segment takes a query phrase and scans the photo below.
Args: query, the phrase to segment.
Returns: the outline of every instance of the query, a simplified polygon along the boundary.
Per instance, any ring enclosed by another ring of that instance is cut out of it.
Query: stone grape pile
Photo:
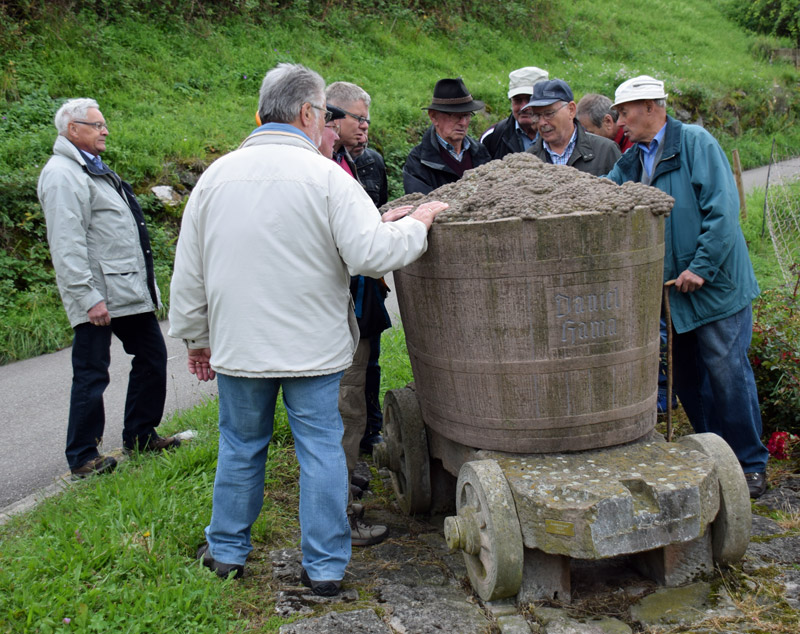
[[[608,213],[627,213],[636,208],[645,208],[657,215],[669,214],[675,199],[657,189],[640,183],[629,182],[619,186],[609,180],[581,172],[571,167],[545,163],[530,153],[515,153],[468,171],[459,181],[440,187],[427,195],[410,194],[387,204],[384,209],[410,204],[416,206],[426,201],[441,200],[451,206],[436,217],[436,223],[457,222],[476,222],[514,217],[531,220],[544,216],[593,212]]]

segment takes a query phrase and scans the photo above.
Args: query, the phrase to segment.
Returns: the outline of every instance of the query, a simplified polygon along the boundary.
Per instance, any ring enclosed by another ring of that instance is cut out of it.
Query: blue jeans
[[[312,580],[341,580],[351,556],[351,534],[346,512],[349,486],[342,442],[343,427],[338,408],[339,386],[342,372],[321,376],[281,378],[247,378],[218,374],[220,412],[219,417],[220,434],[218,460],[213,496],[212,518],[205,530],[211,556],[222,563],[243,565],[252,548],[250,536],[252,527],[262,508],[268,447],[273,431],[274,415],[278,392],[281,387],[295,444],[295,450],[300,467],[300,518],[303,565]]]
[[[105,419],[103,394],[109,383],[110,346],[112,333],[121,340],[125,352],[133,356],[129,377],[124,415],[123,444],[127,447],[144,446],[149,438],[156,434],[155,430],[162,418],[166,396],[167,369],[167,351],[157,318],[153,312],[112,318],[109,326],[97,326],[87,323],[75,326],[72,353],[73,376],[65,453],[70,469],[76,469],[99,455],[97,447],[104,433]]]
[[[752,334],[752,310],[749,305],[741,311],[727,318],[710,323],[683,334],[674,334],[673,342],[674,382],[676,392],[696,433],[712,432],[722,437],[732,448],[745,472],[765,472],[769,453],[761,440],[762,424],[754,376],[747,356]]]

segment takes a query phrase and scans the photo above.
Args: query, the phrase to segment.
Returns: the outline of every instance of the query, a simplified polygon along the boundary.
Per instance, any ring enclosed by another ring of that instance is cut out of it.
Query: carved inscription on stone
[[[548,289],[548,309],[551,347],[560,348],[619,340],[622,335],[625,313],[631,309],[625,281],[612,280],[608,282],[552,288]]]

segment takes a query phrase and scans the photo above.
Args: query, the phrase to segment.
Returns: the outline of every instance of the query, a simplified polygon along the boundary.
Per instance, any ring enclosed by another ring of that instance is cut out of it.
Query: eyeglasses
[[[98,131],[100,131],[104,129],[108,131],[108,125],[104,122],[97,122],[75,121],[71,122],[74,123],[90,126],[94,128]]]
[[[557,109],[538,114],[532,113],[531,118],[534,123],[541,119],[548,120],[552,120],[556,115],[559,111],[566,107],[569,103],[568,102],[557,108]]]
[[[371,121],[369,118],[361,116],[354,114],[342,109],[342,112],[356,120],[361,124],[365,123],[370,126]]]
[[[313,104],[309,104],[314,108],[318,110],[324,111],[325,115],[325,123],[329,123],[332,119],[333,115],[333,113],[329,111],[325,108]]]

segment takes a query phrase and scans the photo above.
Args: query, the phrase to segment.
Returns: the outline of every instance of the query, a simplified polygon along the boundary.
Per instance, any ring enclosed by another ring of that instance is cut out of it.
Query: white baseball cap
[[[508,98],[510,99],[516,95],[525,94],[532,94],[534,84],[548,79],[549,75],[548,71],[535,67],[524,67],[516,70],[509,73],[509,83]]]
[[[664,91],[664,82],[646,75],[641,75],[623,82],[615,91],[615,99],[612,107],[628,102],[647,99],[666,99],[667,95]]]

